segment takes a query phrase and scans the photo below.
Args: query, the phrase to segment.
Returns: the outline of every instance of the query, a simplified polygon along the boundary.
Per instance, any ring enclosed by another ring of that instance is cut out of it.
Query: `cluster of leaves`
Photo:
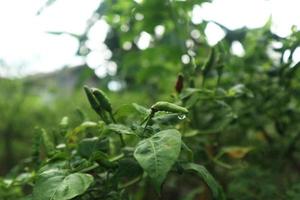
[[[172,87],[174,80],[170,74],[182,73],[184,80],[184,84],[178,84],[176,88],[184,87],[180,94],[183,103],[190,111],[190,123],[187,131],[191,138],[189,145],[193,150],[195,154],[202,158],[198,161],[208,164],[210,171],[214,173],[225,189],[228,199],[298,199],[297,188],[299,177],[299,93],[300,89],[299,80],[299,62],[294,60],[299,50],[300,34],[294,26],[290,36],[283,38],[271,32],[272,20],[268,21],[264,27],[252,30],[245,28],[231,30],[213,21],[204,21],[199,24],[192,24],[190,14],[194,5],[201,5],[202,1],[145,1],[141,3],[104,1],[109,5],[104,17],[112,27],[111,32],[105,42],[115,55],[113,59],[122,66],[118,72],[128,80],[132,89],[141,87],[152,96],[158,94],[170,94],[165,91]],[[209,23],[213,23],[225,31],[225,38],[212,48],[207,43],[205,29]],[[136,41],[140,34],[146,31],[151,37],[151,42],[148,48],[139,50]],[[237,41],[244,49],[244,55],[236,56],[231,48]],[[156,35],[155,30],[158,26],[164,27],[165,32],[161,35]],[[133,45],[129,51],[121,48],[129,41]],[[182,63],[180,59],[183,55],[188,58],[189,62]],[[159,7],[159,12],[151,12]],[[143,16],[142,21],[135,16]],[[119,15],[121,20],[115,20]]]
[[[195,66],[193,74],[200,72],[201,79],[197,80],[195,75],[187,77],[179,73],[175,87],[176,93],[172,94],[170,99],[173,103],[162,101],[157,102],[149,108],[133,103],[118,107],[112,106],[109,99],[104,92],[96,88],[84,88],[88,100],[92,108],[100,117],[100,121],[88,121],[83,118],[80,124],[74,127],[70,125],[68,118],[64,117],[56,130],[52,132],[41,129],[36,130],[33,155],[21,165],[7,178],[1,180],[1,193],[4,199],[21,198],[26,194],[30,194],[24,199],[136,199],[171,198],[173,188],[184,178],[188,190],[197,189],[187,192],[181,188],[177,192],[178,198],[191,199],[200,195],[214,199],[226,199],[221,185],[223,185],[228,197],[249,199],[254,198],[269,198],[275,196],[297,198],[297,185],[294,176],[284,177],[285,185],[282,195],[278,194],[278,182],[274,182],[274,178],[284,178],[281,176],[272,178],[270,172],[283,169],[292,170],[299,165],[295,159],[298,154],[296,146],[298,136],[296,124],[289,129],[282,127],[291,120],[297,120],[297,108],[286,107],[286,102],[295,102],[297,93],[289,94],[290,90],[294,90],[299,86],[291,75],[291,70],[295,74],[299,64],[289,63],[292,67],[286,69],[286,65],[280,65],[279,76],[272,75],[269,69],[265,73],[269,76],[259,75],[262,89],[267,88],[274,95],[283,87],[284,91],[272,101],[261,102],[267,90],[260,91],[251,79],[246,82],[247,86],[241,83],[227,88],[219,86],[224,82],[226,87],[226,74],[223,70],[224,64],[224,55],[217,45],[211,52],[205,63],[199,68]],[[196,173],[205,184],[204,185],[188,176],[188,172]],[[268,187],[261,190],[256,184],[258,179]],[[268,166],[271,158],[278,164],[274,167]],[[264,156],[271,156],[274,152],[278,154],[278,158],[269,157],[267,161]],[[204,166],[208,168],[221,183],[217,182]],[[155,196],[149,188],[149,182],[156,192]],[[253,115],[260,121],[248,120]],[[243,162],[246,155],[250,154],[248,162]],[[286,135],[285,130],[290,130],[291,134]],[[265,88],[264,84],[271,84]],[[251,194],[256,190],[258,194]],[[285,104],[280,101],[282,97]],[[257,101],[260,105],[256,106]]]
[[[158,101],[148,108],[134,103],[117,106],[112,105],[104,92],[96,88],[84,87],[88,101],[100,120],[84,120],[74,127],[65,116],[56,130],[52,132],[37,128],[33,155],[22,163],[6,178],[1,179],[0,193],[3,199],[85,199],[192,199],[198,198],[211,199],[254,199],[287,198],[298,199],[298,164],[299,151],[297,147],[299,135],[297,121],[299,120],[298,95],[299,82],[296,78],[299,64],[288,61],[271,62],[264,68],[244,69],[242,59],[230,59],[226,50],[226,43],[221,43],[210,50],[209,55],[203,65],[191,65],[189,71],[179,74],[175,85],[175,91],[167,101]],[[290,39],[278,39],[287,46],[294,37],[298,38],[298,32],[294,32]],[[238,62],[243,69],[228,68]],[[261,63],[267,60],[255,58],[255,62]],[[289,47],[283,49],[275,49],[283,54]],[[245,55],[247,61],[253,59],[252,55]],[[195,173],[200,179],[190,176],[190,172]],[[232,80],[235,74],[238,77]]]
[[[79,119],[75,113],[79,111],[75,110],[76,107],[84,108],[84,107],[88,108],[82,98],[82,94],[76,93],[75,89],[67,93],[62,89],[57,86],[52,86],[44,77],[42,78],[36,77],[36,80],[31,80],[34,76],[21,79],[0,78],[0,108],[1,112],[0,133],[0,163],[0,175],[7,173],[18,161],[27,157],[30,155],[31,149],[27,147],[32,141],[34,127],[38,125],[45,128],[50,128],[56,124],[60,120],[61,116],[68,114],[74,124],[78,123]],[[72,94],[72,103],[68,102]]]
[[[178,175],[190,172],[196,173],[207,185],[211,192],[213,199],[225,199],[222,188],[205,167],[194,162],[193,152],[184,141],[184,128],[187,122],[183,119],[189,112],[185,108],[169,102],[158,102],[149,109],[137,104],[121,107],[114,112],[109,100],[101,90],[85,87],[87,97],[92,107],[102,120],[97,122],[91,121],[84,121],[79,125],[73,128],[69,127],[68,117],[63,118],[56,132],[50,133],[42,129],[37,129],[33,154],[31,158],[26,161],[24,169],[18,169],[19,175],[1,181],[1,191],[4,199],[16,198],[27,193],[32,193],[24,199],[42,200],[93,199],[136,199],[144,196],[147,191],[147,183],[150,182],[157,193],[157,197],[163,194],[161,191],[162,185],[167,179],[167,175],[171,172]],[[136,185],[138,189],[132,189],[132,185]]]
[[[1,92],[0,101],[1,116],[0,129],[0,135],[1,139],[0,146],[1,150],[0,157],[1,162],[0,171],[0,175],[4,172],[8,172],[19,159],[29,154],[30,150],[25,146],[32,141],[27,135],[30,135],[33,127],[37,124],[43,126],[47,126],[50,121],[50,118],[55,119],[55,113],[51,112],[51,108],[44,103],[41,98],[31,91],[19,80],[11,80],[2,78],[4,79],[0,79],[0,94]],[[43,114],[47,112],[47,116]]]

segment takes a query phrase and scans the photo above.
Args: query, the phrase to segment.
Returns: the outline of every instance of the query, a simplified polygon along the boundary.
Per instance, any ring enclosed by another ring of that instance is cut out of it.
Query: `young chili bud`
[[[100,111],[100,113],[102,112],[101,108],[99,104],[96,100],[90,88],[86,86],[84,86],[84,90],[85,92],[89,102],[92,108],[99,114]]]
[[[184,79],[182,74],[179,74],[177,78],[177,83],[176,81],[175,89],[177,93],[181,93],[181,92],[183,88],[183,86],[184,82],[183,84]]]
[[[104,111],[103,112],[104,107],[98,102],[96,97],[93,95],[92,91],[89,87],[85,86],[84,85],[84,89],[89,102],[92,108],[102,119],[105,123],[108,123],[108,121]]]
[[[168,112],[175,113],[187,114],[188,112],[189,111],[185,108],[172,103],[161,101],[158,102],[151,106],[151,109],[153,112],[162,111]]]
[[[96,88],[92,88],[92,93],[95,97],[96,99],[99,103],[102,108],[109,113],[112,113],[112,107],[110,101],[106,95],[103,91]]]

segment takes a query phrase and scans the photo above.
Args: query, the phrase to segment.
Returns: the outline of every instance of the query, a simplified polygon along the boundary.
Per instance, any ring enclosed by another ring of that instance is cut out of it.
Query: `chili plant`
[[[99,116],[99,121],[84,121],[76,127],[70,127],[68,118],[64,117],[56,130],[51,132],[37,127],[33,155],[24,164],[25,168],[21,170],[18,176],[1,180],[1,186],[9,190],[18,190],[20,194],[25,193],[29,194],[25,199],[35,200],[102,199],[130,199],[153,198],[164,198],[164,187],[172,182],[177,183],[183,177],[193,173],[208,186],[212,199],[221,200],[225,198],[221,185],[214,178],[204,166],[195,162],[193,152],[185,140],[186,128],[190,115],[188,109],[182,106],[183,101],[169,102],[161,101],[156,103],[148,108],[134,103],[115,108],[103,91],[85,86],[84,90],[91,107]],[[18,199],[18,193],[14,193],[14,198]],[[195,185],[195,189],[199,190],[199,186]],[[198,180],[196,184],[203,185]],[[3,197],[8,199],[13,197]]]

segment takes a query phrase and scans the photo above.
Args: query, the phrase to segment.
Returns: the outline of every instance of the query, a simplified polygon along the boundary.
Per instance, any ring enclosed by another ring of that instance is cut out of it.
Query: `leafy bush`
[[[79,125],[73,128],[69,127],[68,118],[63,118],[57,131],[50,133],[42,129],[37,129],[33,156],[27,161],[25,170],[20,169],[18,174],[10,179],[2,179],[3,190],[12,191],[12,196],[6,191],[4,199],[15,198],[22,194],[20,187],[32,185],[32,194],[27,199],[90,199],[125,199],[142,197],[146,192],[149,181],[157,193],[154,197],[162,195],[161,188],[169,172],[180,175],[185,173],[192,172],[201,177],[211,190],[213,199],[225,199],[222,188],[204,166],[194,163],[194,154],[182,138],[185,134],[178,132],[187,125],[185,115],[189,112],[185,108],[172,103],[164,102],[158,102],[149,109],[137,104],[121,107],[113,113],[112,107],[109,100],[101,90],[84,87],[91,106],[103,120],[97,122],[89,121],[84,121]],[[131,187],[138,184],[138,189]],[[177,130],[174,128],[178,124]]]
[[[197,197],[212,199],[244,199],[297,198],[297,175],[288,173],[297,169],[298,164],[296,160],[298,153],[296,146],[298,137],[297,127],[298,113],[295,93],[288,93],[298,86],[293,84],[289,74],[297,69],[299,64],[284,70],[280,78],[272,78],[260,73],[259,86],[254,79],[248,79],[247,85],[239,84],[224,89],[218,84],[211,88],[212,78],[209,74],[216,70],[216,79],[219,84],[223,73],[218,58],[214,54],[217,49],[212,49],[210,56],[202,68],[202,81],[196,82],[190,87],[186,85],[191,81],[180,74],[175,85],[176,92],[171,95],[170,102],[160,101],[149,107],[134,103],[115,107],[103,91],[85,86],[84,91],[91,107],[100,117],[100,121],[87,121],[83,117],[81,123],[71,127],[68,116],[62,119],[57,129],[50,131],[38,128],[34,140],[34,150],[32,156],[21,164],[7,177],[1,180],[1,190],[2,199],[16,199],[21,198],[37,200],[58,199],[165,199],[180,199],[193,199]],[[284,175],[274,172],[283,170]],[[198,179],[190,174],[198,175]],[[184,186],[180,184],[184,180]]]

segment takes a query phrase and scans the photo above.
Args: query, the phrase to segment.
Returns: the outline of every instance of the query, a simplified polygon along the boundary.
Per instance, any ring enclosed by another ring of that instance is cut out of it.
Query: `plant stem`
[[[120,186],[119,189],[123,189],[131,186],[135,184],[141,180],[142,179],[142,175],[138,177]]]

